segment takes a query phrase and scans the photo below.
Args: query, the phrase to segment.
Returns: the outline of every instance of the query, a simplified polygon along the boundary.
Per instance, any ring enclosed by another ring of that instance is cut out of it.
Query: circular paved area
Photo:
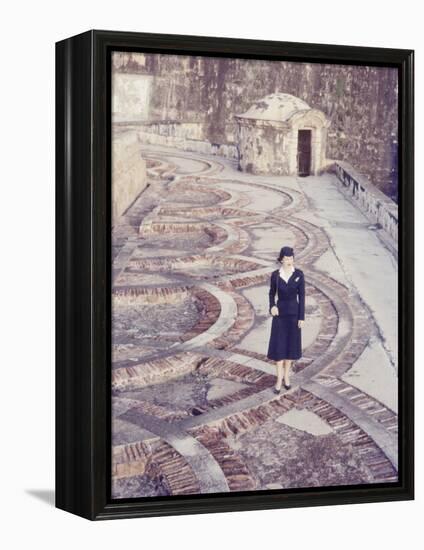
[[[331,249],[331,243],[324,229],[301,217],[311,207],[301,190],[284,185],[284,178],[267,182],[262,178],[243,175],[216,159],[171,150],[146,148],[142,153],[147,160],[149,185],[113,229],[112,348],[112,432],[113,446],[112,497],[119,498],[340,485],[365,484],[397,481],[397,414],[373,396],[346,382],[345,375],[379,332],[370,311],[354,287],[318,268],[318,260]],[[303,331],[303,357],[293,365],[292,389],[277,396],[271,391],[275,381],[275,364],[266,357],[271,318],[268,313],[269,274],[276,268],[275,257],[282,244],[295,247],[297,264],[306,276],[306,322]]]

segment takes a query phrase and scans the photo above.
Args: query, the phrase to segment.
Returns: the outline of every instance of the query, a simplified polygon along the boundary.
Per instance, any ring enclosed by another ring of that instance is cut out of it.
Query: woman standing
[[[274,388],[274,393],[280,393],[283,377],[284,368],[284,385],[286,389],[290,389],[289,377],[292,361],[300,358],[302,354],[301,335],[301,329],[304,323],[305,303],[305,283],[303,271],[294,267],[294,253],[291,247],[286,246],[281,249],[277,261],[282,264],[280,268],[272,272],[270,281],[269,300],[269,312],[273,316],[267,358],[277,361],[277,382]],[[277,304],[275,304],[275,296],[276,292],[278,296]]]

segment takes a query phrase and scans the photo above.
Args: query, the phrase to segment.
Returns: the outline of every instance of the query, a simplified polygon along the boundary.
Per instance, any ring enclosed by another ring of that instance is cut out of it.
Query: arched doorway
[[[302,177],[309,176],[311,172],[311,151],[312,133],[311,129],[298,129],[298,139],[297,162],[297,171],[298,175]]]

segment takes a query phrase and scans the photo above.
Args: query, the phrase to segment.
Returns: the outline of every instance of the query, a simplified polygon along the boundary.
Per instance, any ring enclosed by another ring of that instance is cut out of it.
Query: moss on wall
[[[311,107],[323,111],[331,121],[327,141],[327,158],[349,161],[384,192],[397,200],[397,178],[392,166],[394,162],[393,141],[397,139],[398,122],[397,117],[398,91],[397,70],[392,68],[325,64],[282,62],[240,59],[132,53],[116,53],[113,59],[114,71],[155,76],[149,110],[152,118],[160,120],[195,121],[202,123],[205,138],[212,143],[223,144],[234,143],[236,134],[236,125],[232,115],[244,112],[256,101],[267,95],[278,91],[294,95],[306,101]]]

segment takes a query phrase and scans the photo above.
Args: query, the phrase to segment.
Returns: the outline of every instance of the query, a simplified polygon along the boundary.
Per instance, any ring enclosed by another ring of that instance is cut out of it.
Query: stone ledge
[[[398,247],[398,205],[390,198],[377,188],[366,178],[355,170],[349,163],[342,161],[334,161],[334,170],[344,194],[374,223],[378,223],[383,229],[386,237],[383,241],[393,254],[397,255]]]

